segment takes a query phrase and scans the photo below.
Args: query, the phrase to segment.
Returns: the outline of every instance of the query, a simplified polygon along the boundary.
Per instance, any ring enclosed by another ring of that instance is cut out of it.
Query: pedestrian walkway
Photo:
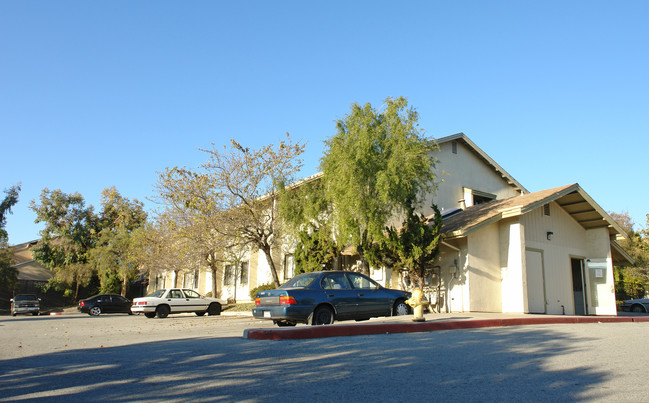
[[[549,324],[572,324],[649,322],[649,316],[622,314],[618,316],[580,316],[558,315],[510,314],[486,313],[444,313],[440,314],[424,314],[426,322],[413,322],[411,315],[395,317],[377,318],[363,323],[347,322],[324,326],[300,326],[293,328],[279,328],[245,329],[243,337],[248,339],[263,340],[289,340],[364,335],[400,333],[425,332],[444,330],[471,329],[476,328]]]

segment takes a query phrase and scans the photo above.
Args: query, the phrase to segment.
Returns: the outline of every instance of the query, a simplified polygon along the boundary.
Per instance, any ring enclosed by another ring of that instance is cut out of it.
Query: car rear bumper
[[[152,313],[156,311],[156,306],[132,306],[131,308],[131,312],[136,313]]]
[[[253,317],[257,319],[261,319],[298,322],[307,322],[308,318],[311,314],[313,310],[313,306],[263,306],[259,307],[252,308]]]

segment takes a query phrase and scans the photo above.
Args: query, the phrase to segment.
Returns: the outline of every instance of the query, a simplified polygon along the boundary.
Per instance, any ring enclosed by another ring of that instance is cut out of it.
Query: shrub
[[[250,296],[253,301],[255,297],[257,293],[257,292],[262,291],[275,289],[276,288],[274,284],[273,283],[269,283],[267,284],[263,284],[256,287],[250,290]]]

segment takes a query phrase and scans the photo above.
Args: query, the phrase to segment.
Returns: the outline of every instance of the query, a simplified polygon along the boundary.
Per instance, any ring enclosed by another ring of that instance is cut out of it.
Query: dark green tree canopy
[[[329,205],[334,206],[331,218],[335,229],[335,237],[338,243],[355,246],[363,264],[363,270],[369,272],[369,264],[377,264],[375,249],[378,242],[386,236],[384,230],[391,218],[405,216],[411,205],[419,206],[426,194],[435,191],[435,175],[433,171],[436,161],[433,151],[437,149],[436,144],[425,138],[418,126],[418,113],[407,105],[406,98],[387,98],[381,110],[374,109],[369,103],[363,106],[353,104],[348,115],[337,122],[337,134],[326,141],[326,149],[321,162],[323,173],[324,194]]]

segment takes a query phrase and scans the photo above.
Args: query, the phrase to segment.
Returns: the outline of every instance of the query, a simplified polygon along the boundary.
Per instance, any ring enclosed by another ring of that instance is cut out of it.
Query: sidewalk
[[[364,322],[342,322],[338,324],[323,326],[300,326],[293,328],[279,328],[245,329],[243,337],[248,339],[263,340],[289,340],[378,334],[426,332],[444,330],[471,329],[475,328],[551,324],[577,324],[600,323],[637,323],[644,322],[649,323],[649,316],[621,313],[617,316],[579,316],[557,315],[513,314],[485,313],[430,313],[424,315],[426,322],[413,322],[411,315],[397,317],[379,318]]]

